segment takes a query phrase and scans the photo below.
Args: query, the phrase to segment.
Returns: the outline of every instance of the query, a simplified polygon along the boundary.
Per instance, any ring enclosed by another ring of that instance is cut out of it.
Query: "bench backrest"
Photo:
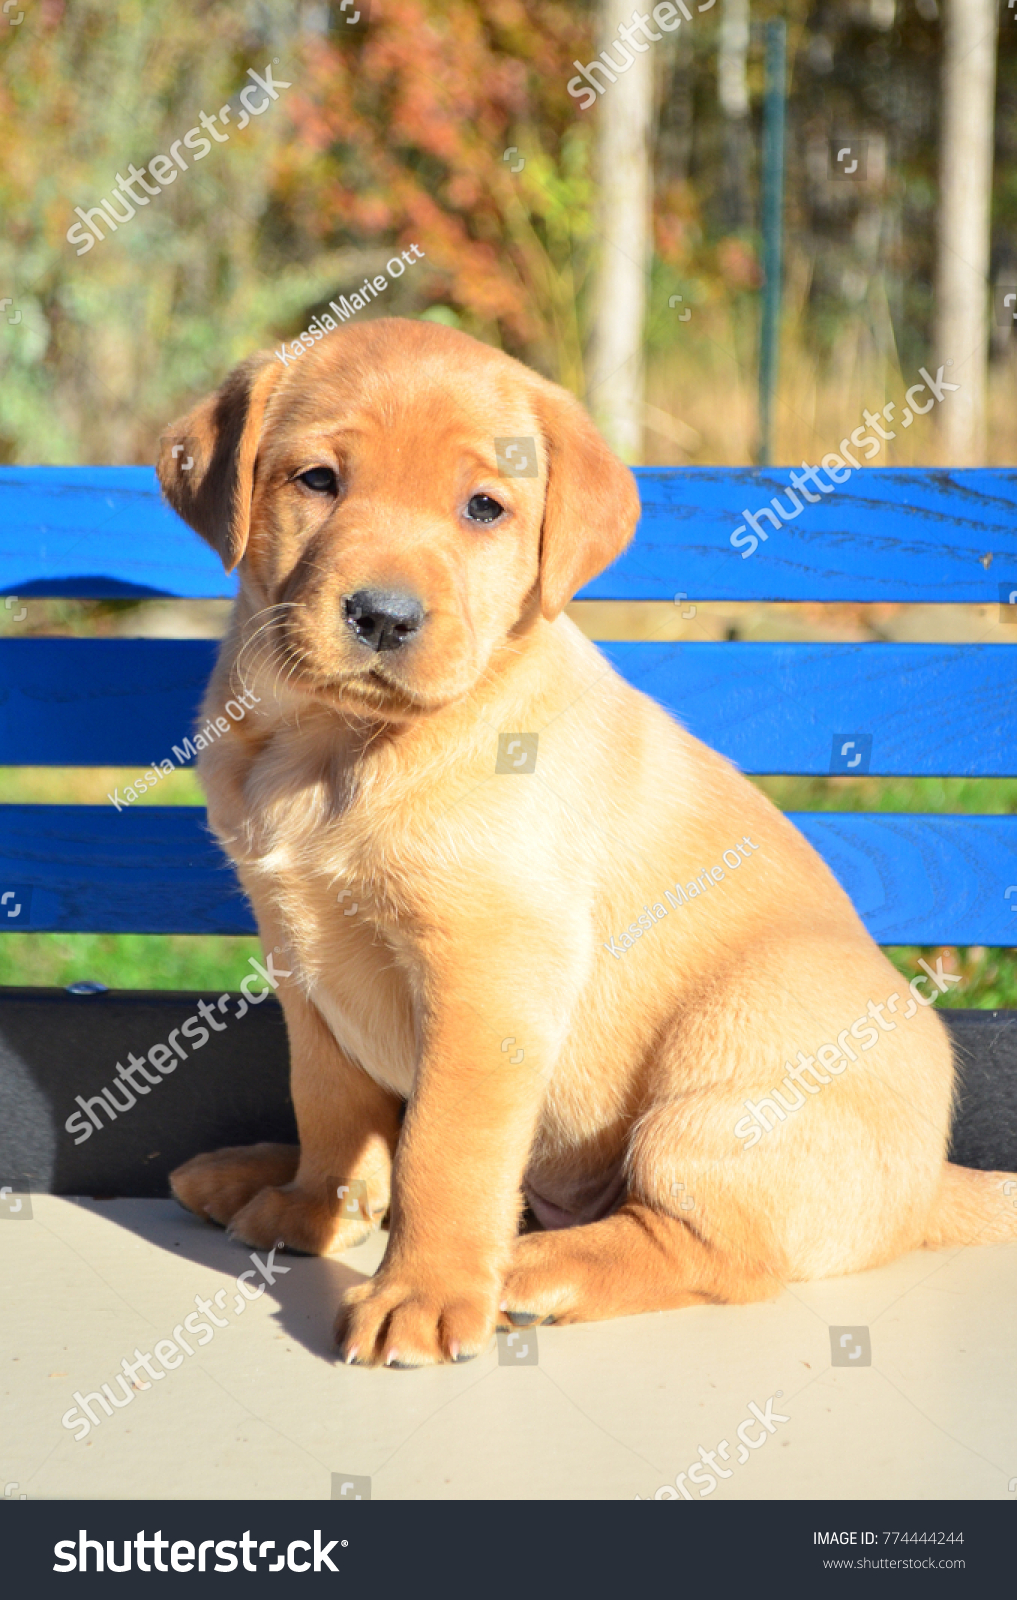
[[[16,625],[23,600],[32,596],[205,598],[230,596],[235,588],[211,552],[163,503],[151,468],[0,468],[0,765],[121,765],[140,771],[180,750],[192,729],[217,647],[206,641],[20,638]],[[789,507],[787,469],[648,468],[637,471],[644,513],[632,548],[577,599],[674,601],[683,610],[705,601],[879,601],[991,603],[1017,631],[1017,471],[865,470],[779,528],[760,520],[767,537],[750,556],[731,545],[731,533],[778,494]],[[625,677],[666,705],[687,727],[750,773],[1005,776],[1017,775],[1017,656],[1008,645],[713,643],[639,642],[601,646]],[[233,877],[205,830],[200,807],[0,807],[0,929],[248,934],[255,924]],[[881,943],[1013,944],[1017,909],[1017,816],[818,813],[792,814],[848,890],[872,933]]]

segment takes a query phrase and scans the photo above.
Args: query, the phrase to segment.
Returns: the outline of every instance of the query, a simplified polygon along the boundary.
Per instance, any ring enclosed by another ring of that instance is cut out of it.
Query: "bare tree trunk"
[[[651,246],[651,134],[653,114],[652,50],[659,47],[631,30],[632,0],[600,0],[599,44],[609,63],[602,95],[597,109],[597,166],[599,186],[599,255],[594,291],[593,317],[586,394],[591,409],[608,442],[630,463],[641,460],[644,398],[643,336]],[[630,26],[630,44],[617,34],[621,24]]]
[[[751,136],[748,119],[749,99],[747,60],[749,41],[749,0],[722,0],[718,45],[718,97],[725,120],[724,135],[724,167],[719,179],[721,193],[720,215],[725,232],[738,233],[748,227],[750,218],[749,164],[751,159]]]
[[[984,458],[990,232],[997,28],[997,0],[946,0],[943,62],[939,224],[936,299],[936,362],[949,363],[944,378],[962,387],[945,395],[938,420],[947,465],[979,464]]]

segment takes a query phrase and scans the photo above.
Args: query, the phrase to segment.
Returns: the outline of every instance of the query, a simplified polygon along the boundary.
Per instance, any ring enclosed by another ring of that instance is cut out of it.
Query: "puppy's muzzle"
[[[405,592],[364,589],[343,597],[342,606],[345,621],[360,643],[375,652],[398,650],[413,639],[420,629],[424,620],[424,608],[416,597]]]

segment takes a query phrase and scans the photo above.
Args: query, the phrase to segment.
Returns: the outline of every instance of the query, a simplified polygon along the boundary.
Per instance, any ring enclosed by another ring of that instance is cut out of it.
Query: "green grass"
[[[5,935],[0,941],[0,985],[65,987],[75,981],[94,980],[116,989],[195,990],[235,991],[249,971],[248,958],[262,953],[258,938],[121,934],[22,933]]]
[[[995,947],[884,947],[884,953],[908,981],[919,973],[918,961],[921,957],[934,966],[934,957],[942,957],[944,972],[954,972],[962,975],[963,981],[939,996],[936,1003],[941,1007],[976,1009],[1017,1008],[1017,950]]]
[[[781,810],[901,812],[951,812],[979,814],[1017,814],[1017,779],[974,778],[803,777],[758,776],[751,779]]]
[[[122,801],[124,787],[144,769],[32,767],[0,767],[0,804],[50,804],[111,805],[110,795],[119,787]],[[140,795],[133,805],[204,805],[204,797],[194,770],[182,767],[161,778],[155,787]]]
[[[0,937],[0,984],[15,986],[62,986],[88,978],[119,989],[235,990],[260,947],[257,939],[125,934],[119,935],[23,933]],[[752,780],[783,810],[1017,813],[1017,779],[958,779],[814,778],[765,776]],[[995,948],[888,947],[885,953],[907,980],[916,975],[918,957],[943,959],[945,969],[962,974],[964,981],[939,998],[938,1004],[966,1008],[1017,1007],[1017,950]],[[0,803],[108,803],[106,795],[134,774],[118,769],[0,768]],[[202,796],[193,772],[180,770],[137,804],[201,804]]]

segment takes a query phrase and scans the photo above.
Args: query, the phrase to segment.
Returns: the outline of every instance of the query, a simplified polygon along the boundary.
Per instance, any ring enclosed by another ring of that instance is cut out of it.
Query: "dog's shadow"
[[[335,1315],[347,1290],[371,1277],[381,1259],[389,1236],[383,1229],[342,1258],[310,1256],[279,1250],[258,1250],[229,1237],[223,1228],[199,1219],[169,1197],[159,1201],[124,1198],[109,1200],[77,1199],[74,1204],[146,1241],[149,1245],[229,1278],[222,1305],[212,1307],[230,1327],[268,1295],[275,1301],[276,1333],[294,1339],[321,1360],[336,1361],[339,1357],[333,1334]],[[209,1300],[209,1289],[197,1281],[187,1303],[180,1306],[179,1321],[195,1309],[194,1295]],[[241,1274],[246,1274],[244,1295],[238,1283]],[[264,1293],[250,1299],[260,1285]]]

